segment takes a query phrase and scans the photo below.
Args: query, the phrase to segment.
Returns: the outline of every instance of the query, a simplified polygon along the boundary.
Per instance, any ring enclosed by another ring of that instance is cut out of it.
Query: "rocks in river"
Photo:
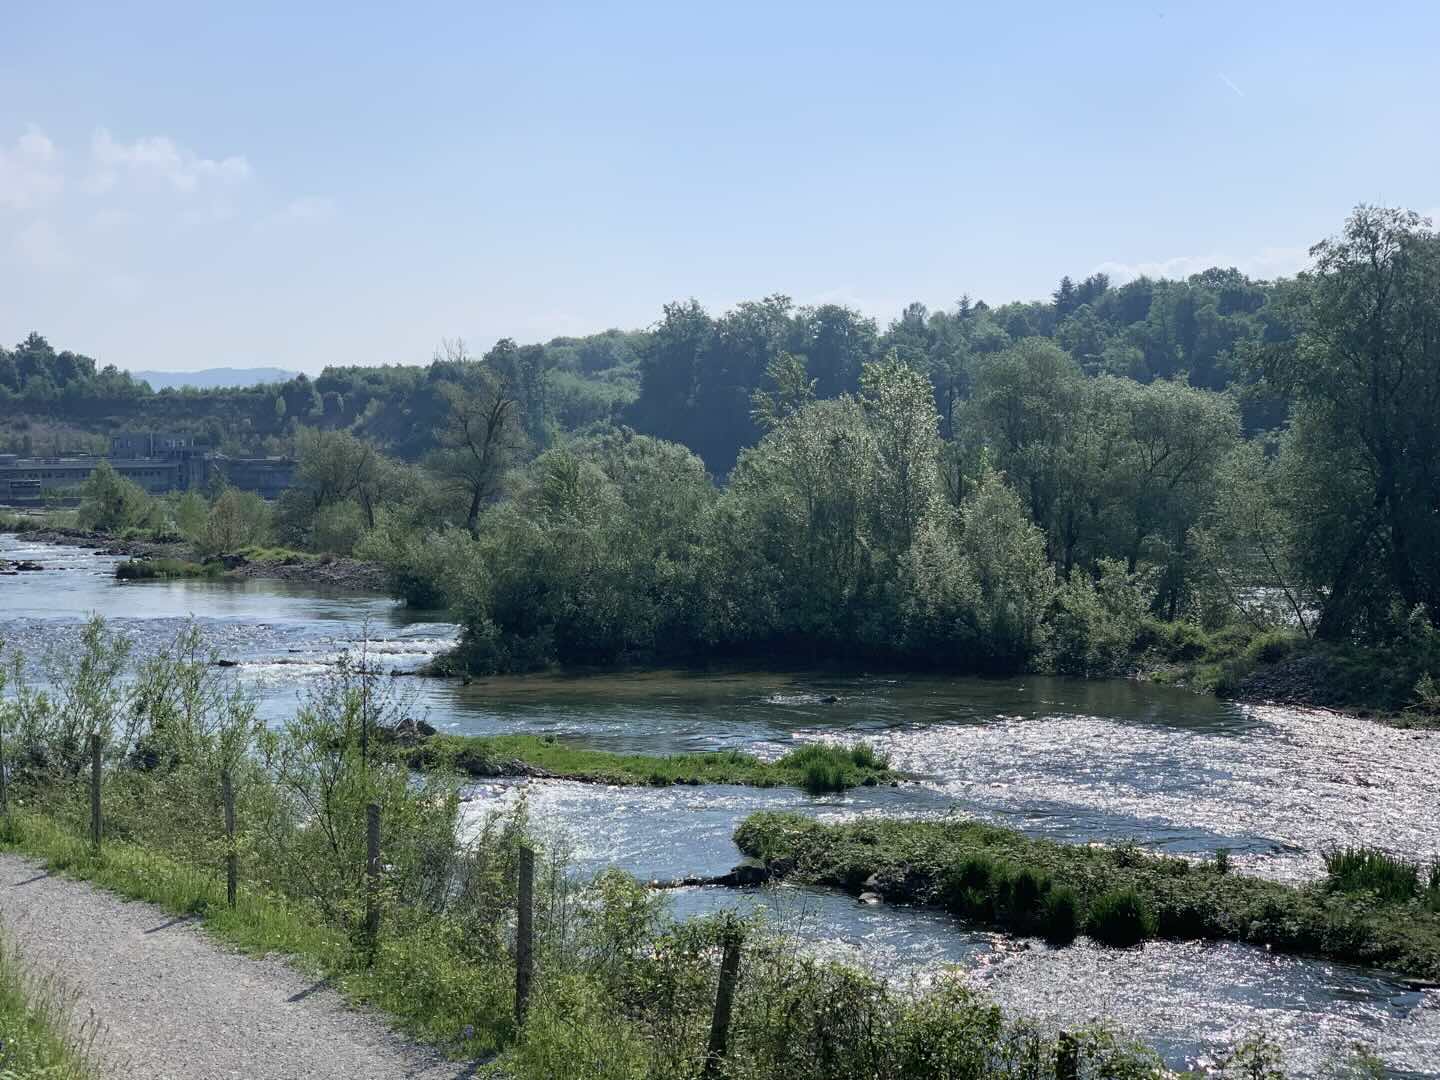
[[[650,887],[660,889],[701,886],[744,887],[753,887],[763,885],[774,879],[775,875],[772,867],[757,859],[746,859],[726,874],[713,876],[693,876],[665,881],[651,881]]]
[[[42,571],[46,568],[41,564],[30,560],[20,560],[6,564],[6,568],[11,572],[27,572]]]
[[[868,876],[859,887],[859,894],[862,899],[867,895],[875,895],[884,900],[893,903],[922,903],[929,899],[930,883],[926,875],[910,866],[906,865],[901,867],[887,867]]]
[[[883,899],[878,893],[866,891],[861,893],[857,899],[861,905],[878,905],[883,903]]]
[[[437,729],[425,721],[412,717],[405,717],[392,726],[380,729],[376,734],[380,739],[404,744],[413,744],[437,734]]]
[[[239,662],[235,660],[226,658],[219,658],[214,661],[214,666],[225,668],[231,668],[239,666]]]
[[[766,864],[756,859],[746,859],[732,869],[726,877],[730,879],[727,883],[737,886],[750,886],[763,884],[771,878],[772,872]]]

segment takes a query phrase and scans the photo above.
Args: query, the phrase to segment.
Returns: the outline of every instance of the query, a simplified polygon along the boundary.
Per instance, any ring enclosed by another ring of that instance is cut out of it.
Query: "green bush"
[[[1073,889],[1067,886],[1052,887],[1045,899],[1043,933],[1048,942],[1058,945],[1069,944],[1078,935],[1080,923],[1078,896]]]
[[[1154,937],[1157,931],[1157,921],[1144,897],[1135,889],[1118,889],[1105,892],[1092,901],[1086,914],[1085,931],[1090,937],[1104,944],[1120,947],[1132,946]]]

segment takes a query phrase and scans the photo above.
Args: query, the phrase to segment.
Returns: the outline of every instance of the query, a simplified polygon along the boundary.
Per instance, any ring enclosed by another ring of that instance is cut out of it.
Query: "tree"
[[[107,462],[101,461],[83,484],[77,489],[81,501],[77,513],[77,522],[85,528],[109,532],[143,526],[153,518],[155,508],[153,499],[136,483],[121,475]]]
[[[1325,596],[1316,632],[1332,640],[1381,628],[1396,600],[1407,610],[1423,605],[1432,621],[1440,622],[1440,417],[1440,239],[1423,219],[1408,211],[1361,206],[1350,216],[1341,235],[1312,247],[1315,268],[1304,331],[1295,345],[1270,352],[1267,372],[1299,398],[1289,450],[1296,455],[1296,474],[1311,481],[1311,502],[1297,521],[1304,574]]]
[[[875,450],[873,510],[875,536],[894,558],[910,549],[920,521],[929,513],[941,494],[939,471],[940,454],[939,423],[932,388],[924,374],[901,362],[893,352],[882,361],[865,365],[861,378],[861,400]]]
[[[479,514],[486,500],[495,495],[503,474],[526,444],[521,427],[521,404],[501,374],[480,365],[471,365],[464,374],[464,383],[444,383],[440,390],[447,411],[438,438],[440,448],[429,458],[429,466],[444,486],[467,502],[466,525],[472,535],[477,535]]]
[[[751,416],[757,426],[768,431],[815,399],[817,380],[809,378],[805,361],[791,353],[781,352],[768,364],[766,376],[773,389],[758,389],[751,394],[752,411]]]
[[[205,523],[201,547],[211,553],[231,552],[244,548],[263,544],[269,539],[271,527],[270,509],[258,494],[227,487],[219,496],[211,507]]]

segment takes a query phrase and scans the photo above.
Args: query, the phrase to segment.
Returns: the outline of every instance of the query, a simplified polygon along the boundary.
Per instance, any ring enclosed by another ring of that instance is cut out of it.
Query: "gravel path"
[[[77,1020],[93,1019],[99,1030],[95,1043],[105,1078],[177,1080],[351,1080],[453,1080],[474,1075],[474,1067],[446,1061],[391,1032],[380,1019],[348,1007],[339,995],[275,959],[257,960],[225,950],[196,929],[150,905],[126,901],[88,884],[48,874],[34,859],[0,854],[0,923],[27,966],[41,976],[56,973],[65,988],[77,995]]]

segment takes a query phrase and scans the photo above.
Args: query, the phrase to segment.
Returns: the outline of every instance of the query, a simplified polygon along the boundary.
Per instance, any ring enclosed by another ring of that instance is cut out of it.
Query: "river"
[[[615,788],[550,781],[481,782],[466,793],[471,817],[526,793],[535,821],[562,838],[581,872],[615,865],[647,878],[721,873],[738,858],[729,834],[753,809],[789,809],[836,821],[860,815],[972,815],[1063,841],[1123,842],[1199,859],[1224,846],[1242,871],[1295,882],[1318,876],[1326,846],[1363,842],[1424,859],[1440,852],[1440,733],[1394,730],[1356,719],[1278,708],[1240,706],[1152,685],[1026,677],[1003,680],[659,673],[568,679],[458,681],[396,678],[396,693],[409,711],[448,732],[553,734],[605,749],[660,753],[733,747],[775,757],[801,740],[864,739],[884,749],[916,782],[831,796],[735,787]],[[1203,1064],[1229,1042],[1262,1027],[1281,1043],[1296,1074],[1314,1073],[1333,1050],[1359,1041],[1376,1048],[1395,1076],[1440,1076],[1440,991],[1418,992],[1383,974],[1236,945],[1157,942],[1135,950],[1103,950],[1082,942],[1061,950],[964,925],[942,915],[886,906],[868,907],[833,892],[786,887],[755,895],[701,887],[671,893],[677,915],[758,903],[813,945],[895,978],[924,980],[943,968],[958,969],[1010,1010],[1061,1027],[1105,1016],[1153,1045],[1176,1067]],[[273,721],[291,713],[308,686],[343,651],[365,649],[390,671],[410,672],[449,646],[457,627],[377,597],[330,593],[270,581],[117,583],[113,557],[0,535],[0,559],[38,561],[46,570],[0,577],[0,637],[33,659],[71,647],[90,612],[133,637],[140,654],[163,648],[192,617]]]

